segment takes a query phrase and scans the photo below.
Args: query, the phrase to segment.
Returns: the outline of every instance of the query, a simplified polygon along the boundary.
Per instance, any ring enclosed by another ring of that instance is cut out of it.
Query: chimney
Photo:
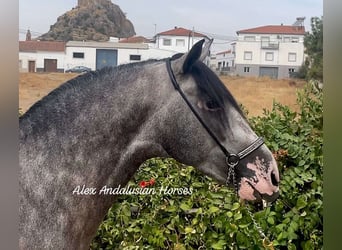
[[[31,33],[29,29],[28,28],[26,35],[26,41],[31,41]]]

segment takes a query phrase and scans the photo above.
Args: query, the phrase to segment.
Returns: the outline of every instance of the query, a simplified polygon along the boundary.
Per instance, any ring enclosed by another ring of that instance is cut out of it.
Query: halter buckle
[[[231,168],[236,166],[236,164],[237,166],[240,160],[240,157],[236,154],[228,154],[230,155],[226,156],[226,163],[230,168],[231,166]]]

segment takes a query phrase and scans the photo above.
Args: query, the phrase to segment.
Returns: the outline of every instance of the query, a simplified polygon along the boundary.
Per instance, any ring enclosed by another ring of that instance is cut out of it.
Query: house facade
[[[91,42],[73,41],[65,42],[37,41],[19,41],[19,72],[64,72],[67,70],[76,66],[85,66],[95,70],[108,66],[112,66],[151,59],[159,59],[172,56],[175,52],[151,47],[148,43],[116,42]]]
[[[236,74],[243,76],[268,76],[277,79],[288,78],[300,68],[304,61],[304,42],[305,28],[301,25],[294,25],[290,26],[286,25],[270,25],[237,31],[237,40],[235,44],[235,60]]]
[[[75,66],[85,66],[95,70],[108,66],[113,66],[152,59],[160,59],[172,56],[175,52],[162,50],[151,47],[148,43],[132,42],[90,42],[70,41],[66,43],[65,70],[66,70]]]
[[[185,53],[189,51],[194,44],[200,40],[205,39],[209,39],[206,35],[190,30],[182,28],[183,27],[174,27],[176,28],[170,30],[159,33],[155,36],[156,48],[163,50],[174,51],[172,52],[179,53]]]
[[[210,65],[211,69],[216,71],[217,73],[222,74],[229,74],[229,73],[234,71],[235,65],[235,54],[232,49],[220,52],[219,52],[210,56]]]
[[[19,68],[20,72],[64,72],[65,45],[65,42],[59,42],[37,41],[19,41]]]
[[[85,66],[90,68],[94,70],[100,69],[107,66],[116,66],[122,64],[143,60],[145,56],[148,49],[148,45],[140,43],[129,43],[107,42],[92,42],[72,41],[66,42],[65,70],[69,69],[75,66]]]

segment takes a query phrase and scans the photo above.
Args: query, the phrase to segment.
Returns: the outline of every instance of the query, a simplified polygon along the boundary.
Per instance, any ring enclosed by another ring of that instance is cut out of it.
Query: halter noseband
[[[236,154],[230,153],[221,143],[215,135],[211,130],[206,124],[190,102],[180,87],[176,79],[171,66],[171,59],[167,57],[166,62],[167,71],[174,87],[179,93],[197,119],[201,124],[216,143],[225,155],[226,159],[226,163],[229,168],[228,176],[226,185],[229,183],[231,178],[233,179],[233,184],[237,190],[235,179],[235,166],[239,165],[240,160],[244,158],[260,147],[264,142],[262,136],[257,139],[250,145]]]

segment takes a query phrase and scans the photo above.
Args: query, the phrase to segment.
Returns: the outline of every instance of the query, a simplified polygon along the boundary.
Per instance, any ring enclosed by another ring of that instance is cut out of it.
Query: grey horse
[[[145,62],[123,65],[113,68],[107,68],[82,75],[65,83],[32,106],[20,119],[19,144],[20,174],[19,243],[20,249],[88,249],[99,225],[115,200],[115,196],[98,195],[94,190],[98,190],[105,185],[111,187],[125,186],[143,162],[153,157],[172,157],[181,162],[195,167],[218,182],[225,184],[229,170],[226,163],[226,157],[220,148],[198,120],[173,85],[166,67],[166,60],[150,60]],[[218,78],[202,61],[208,55],[210,46],[202,41],[193,46],[189,52],[181,56],[174,57],[170,64],[175,79],[194,108],[222,145],[230,152],[240,152],[258,138],[251,128],[233,97]],[[267,146],[263,144],[245,157],[234,168],[235,187],[241,199],[274,201],[279,193],[279,174],[275,160]],[[72,192],[77,186],[88,187],[88,195],[77,195]]]

